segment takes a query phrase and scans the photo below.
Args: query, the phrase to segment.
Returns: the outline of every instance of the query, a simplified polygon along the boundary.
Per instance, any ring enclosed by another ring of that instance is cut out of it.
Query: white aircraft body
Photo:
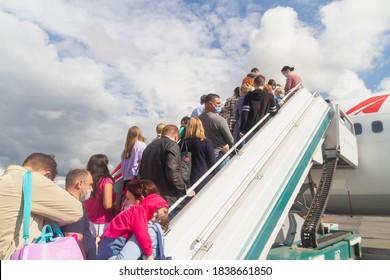
[[[388,177],[390,174],[390,165],[388,161],[390,157],[390,101],[389,94],[375,94],[368,97],[356,98],[331,102],[340,105],[354,124],[356,137],[358,146],[358,153],[359,163],[357,167],[353,169],[347,168],[338,168],[335,173],[327,208],[325,213],[334,214],[363,215],[390,215],[390,181]],[[312,170],[313,179],[318,183],[321,170]]]

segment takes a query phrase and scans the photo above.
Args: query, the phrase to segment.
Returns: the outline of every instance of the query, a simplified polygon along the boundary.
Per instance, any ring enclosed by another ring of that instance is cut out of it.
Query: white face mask
[[[92,191],[89,189],[88,189],[85,194],[81,194],[80,199],[81,202],[88,200],[90,198],[91,194]]]
[[[280,93],[279,98],[281,98],[281,99],[285,97],[285,94],[281,94]]]
[[[129,209],[129,208],[134,205],[130,204],[125,206],[122,208],[122,211]]]

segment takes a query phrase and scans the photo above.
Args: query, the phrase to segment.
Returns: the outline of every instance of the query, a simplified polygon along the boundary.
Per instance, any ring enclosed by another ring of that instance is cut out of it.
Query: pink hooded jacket
[[[167,202],[160,196],[156,194],[150,194],[141,201],[140,205],[134,205],[118,214],[110,223],[101,237],[117,238],[121,236],[128,239],[134,234],[142,250],[146,256],[152,255],[152,242],[148,230],[148,223],[154,216],[156,210],[163,207],[169,207]]]

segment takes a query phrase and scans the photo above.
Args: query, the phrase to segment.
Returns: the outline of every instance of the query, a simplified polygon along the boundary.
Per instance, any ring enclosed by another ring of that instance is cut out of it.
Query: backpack
[[[149,226],[156,232],[157,238],[157,240],[156,257],[153,259],[158,260],[172,260],[172,257],[169,257],[165,255],[164,250],[164,242],[162,234],[162,231],[160,226],[153,222],[154,223],[149,223]]]

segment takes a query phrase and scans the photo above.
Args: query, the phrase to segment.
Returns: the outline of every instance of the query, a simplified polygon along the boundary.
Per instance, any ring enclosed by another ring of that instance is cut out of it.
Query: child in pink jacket
[[[147,259],[153,259],[152,241],[148,231],[148,222],[154,220],[166,219],[168,215],[168,203],[160,196],[156,194],[151,194],[146,196],[139,205],[134,205],[118,214],[110,223],[101,237],[98,249],[97,259],[103,259],[107,260],[116,256],[120,253],[129,238],[134,234],[135,237],[142,251]],[[133,259],[129,255],[127,259]]]

